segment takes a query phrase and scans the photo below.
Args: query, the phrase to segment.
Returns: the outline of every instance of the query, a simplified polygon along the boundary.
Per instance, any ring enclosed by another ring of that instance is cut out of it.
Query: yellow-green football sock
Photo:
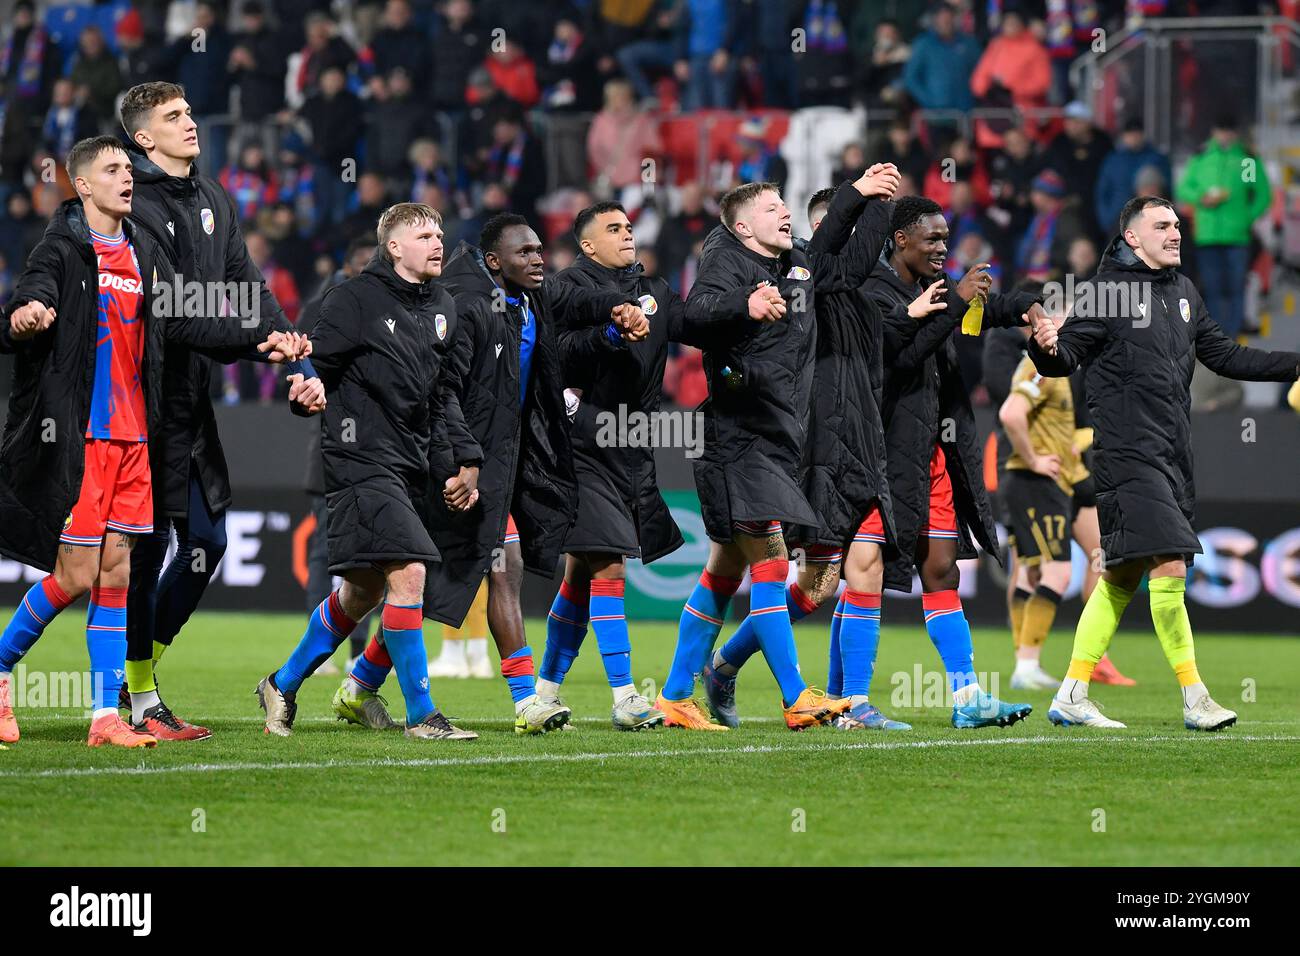
[[[1169,664],[1174,670],[1181,688],[1201,683],[1195,660],[1193,636],[1185,602],[1185,579],[1178,577],[1160,577],[1151,579],[1149,583],[1151,612],[1155,630]]]
[[[161,643],[155,640],[152,645],[153,649],[152,656],[152,663],[155,664],[160,660],[164,653],[170,645]]]
[[[1103,578],[1098,583],[1082,612],[1077,626],[1071,661],[1066,677],[1085,683],[1089,682],[1094,668],[1107,649],[1117,629],[1123,613],[1135,594],[1108,582]]]
[[[153,668],[153,661],[149,660],[141,661],[126,660],[125,667],[128,693],[137,694],[156,690]]]

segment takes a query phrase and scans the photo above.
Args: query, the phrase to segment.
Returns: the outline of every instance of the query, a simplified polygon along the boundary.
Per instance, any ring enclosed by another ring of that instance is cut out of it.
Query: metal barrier
[[[1266,162],[1280,161],[1296,111],[1292,100],[1300,64],[1300,24],[1286,17],[1204,17],[1152,19],[1118,33],[1102,51],[1085,53],[1070,66],[1071,79],[1080,96],[1090,102],[1101,124],[1114,129],[1130,114],[1144,119],[1148,140],[1176,160],[1196,151],[1208,135],[1210,125],[1221,111],[1232,110],[1243,123],[1254,126],[1254,145]]]

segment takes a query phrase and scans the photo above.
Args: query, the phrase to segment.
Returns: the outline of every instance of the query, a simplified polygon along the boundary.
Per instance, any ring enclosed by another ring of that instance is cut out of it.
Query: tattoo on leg
[[[836,563],[820,564],[815,571],[812,586],[812,592],[809,596],[820,603],[833,595],[840,579],[840,564]]]
[[[74,550],[73,546],[65,543],[62,547],[63,554],[71,555]]]

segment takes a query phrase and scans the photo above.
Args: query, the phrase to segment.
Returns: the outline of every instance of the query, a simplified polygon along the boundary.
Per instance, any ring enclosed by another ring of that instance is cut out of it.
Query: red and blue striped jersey
[[[135,252],[124,232],[113,238],[92,231],[91,236],[98,263],[98,323],[91,411],[86,438],[142,442],[148,440],[141,367],[144,347],[143,284]]]

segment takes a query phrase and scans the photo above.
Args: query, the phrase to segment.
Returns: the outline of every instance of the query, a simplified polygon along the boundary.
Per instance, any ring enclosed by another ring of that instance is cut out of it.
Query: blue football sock
[[[0,672],[10,672],[41,636],[44,629],[57,614],[72,602],[52,575],[48,575],[29,589],[23,597],[0,638]]]
[[[798,670],[797,657],[790,617],[786,607],[784,582],[788,573],[788,559],[780,558],[759,562],[751,566],[751,608],[749,617],[754,621],[754,631],[768,665],[779,685],[785,707],[791,706],[807,687]]]
[[[926,629],[944,664],[950,688],[954,692],[977,681],[973,672],[973,645],[969,626],[956,589],[937,592],[923,593],[922,598]]]
[[[630,638],[626,619],[624,598],[625,582],[621,580],[592,580],[591,585],[590,610],[590,622],[595,633],[610,688],[624,687],[632,683],[630,668]]]
[[[568,581],[562,581],[549,613],[547,621],[547,638],[540,671],[540,678],[559,684],[563,683],[569,669],[577,656],[588,629],[588,595],[570,587]]]
[[[384,645],[390,656],[406,706],[406,726],[415,726],[435,709],[429,690],[428,665],[422,630],[422,605],[397,605],[385,603],[383,610]]]
[[[869,692],[879,640],[881,594],[846,590],[843,601],[841,629],[840,633],[842,696],[866,696]]]
[[[336,589],[311,614],[305,632],[287,661],[276,673],[274,679],[275,686],[283,693],[297,692],[304,680],[322,664],[347,637],[355,626],[355,622],[343,613]]]
[[[666,700],[683,700],[693,695],[696,674],[703,670],[720,630],[730,601],[740,583],[738,579],[728,578],[713,574],[705,570],[686,604],[679,622],[678,638],[670,671],[661,692]]]
[[[517,704],[536,693],[536,683],[534,663],[530,646],[526,645],[501,661],[502,674],[507,682],[513,702]]]
[[[751,619],[747,617],[720,650],[723,660],[738,671],[760,648]],[[802,620],[816,609],[817,605],[799,588],[798,583],[794,581],[786,590],[786,605],[792,623]]]
[[[834,612],[831,625],[830,636],[827,691],[828,695],[836,697],[842,696],[843,690],[844,674],[842,657],[841,642],[843,615],[845,604],[844,597],[841,595]]]
[[[93,685],[95,689],[95,710],[112,709],[116,711],[120,690],[124,679],[127,647],[126,631],[127,621],[127,588],[109,588],[93,587],[87,615],[86,635]]]
[[[357,657],[349,676],[359,685],[371,691],[378,691],[393,668],[393,661],[377,635],[371,637],[362,654]]]

